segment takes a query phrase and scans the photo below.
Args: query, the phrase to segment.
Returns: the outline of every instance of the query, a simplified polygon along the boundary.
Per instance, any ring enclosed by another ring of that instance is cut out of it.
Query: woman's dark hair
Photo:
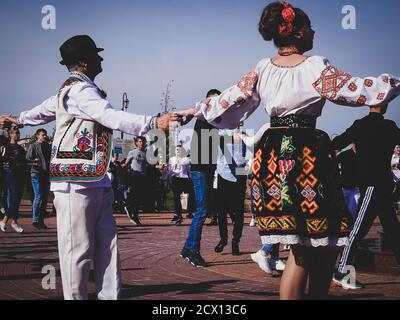
[[[290,35],[286,36],[282,36],[279,31],[279,26],[286,21],[283,19],[282,12],[285,6],[280,2],[273,2],[266,6],[261,16],[259,24],[259,31],[262,36],[264,40],[269,41],[273,40],[276,47],[281,47],[293,45],[297,45],[301,44],[301,40],[293,36],[299,33],[298,32],[304,28],[310,28],[311,26],[310,20],[306,13],[302,10],[298,8],[293,8],[295,13],[295,17],[293,23],[293,30]]]

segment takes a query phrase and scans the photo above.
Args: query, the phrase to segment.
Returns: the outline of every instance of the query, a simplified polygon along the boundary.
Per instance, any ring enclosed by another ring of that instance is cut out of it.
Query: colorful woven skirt
[[[288,127],[277,126],[267,130],[256,149],[253,164],[252,192],[253,210],[257,218],[257,225],[263,243],[275,244],[280,243],[293,245],[297,244],[316,247],[321,246],[342,246],[347,245],[351,216],[345,204],[340,183],[339,170],[334,151],[332,150],[330,138],[325,132],[315,129],[311,126],[307,127],[292,126]]]

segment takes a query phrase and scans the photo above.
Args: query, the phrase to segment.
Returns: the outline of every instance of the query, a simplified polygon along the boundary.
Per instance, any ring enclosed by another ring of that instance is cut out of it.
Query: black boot
[[[215,250],[216,253],[221,253],[226,245],[227,245],[227,241],[225,240],[221,240],[217,245],[214,250]]]
[[[239,246],[239,242],[235,241],[232,241],[232,255],[237,256],[241,254],[240,251]]]

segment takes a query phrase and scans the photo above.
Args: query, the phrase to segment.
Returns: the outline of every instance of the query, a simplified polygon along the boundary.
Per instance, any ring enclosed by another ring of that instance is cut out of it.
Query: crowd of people
[[[141,207],[165,204],[165,186],[169,183],[174,194],[175,215],[171,222],[178,225],[182,223],[181,192],[189,193],[188,210],[193,217],[180,255],[196,267],[208,266],[200,253],[203,227],[208,213],[218,223],[220,239],[214,249],[217,254],[223,252],[228,243],[227,215],[233,219],[232,254],[239,255],[244,220],[246,181],[250,178],[251,208],[260,236],[261,248],[251,258],[268,274],[273,269],[283,271],[280,288],[280,299],[303,299],[308,285],[308,297],[319,299],[327,296],[332,279],[344,287],[356,289],[362,286],[356,281],[346,282],[346,269],[353,257],[360,242],[378,215],[396,258],[400,264],[400,226],[392,201],[398,193],[400,131],[395,122],[384,119],[388,104],[400,94],[400,79],[389,74],[365,78],[355,77],[332,66],[326,57],[303,55],[313,48],[314,32],[309,18],[304,11],[285,2],[273,2],[264,9],[259,22],[259,32],[266,41],[273,41],[278,50],[276,57],[263,59],[235,85],[223,91],[213,89],[208,92],[204,101],[196,103],[194,107],[167,114],[148,117],[115,110],[106,98],[106,94],[93,82],[101,71],[101,50],[89,36],[76,36],[67,40],[60,48],[62,59],[60,63],[68,68],[69,75],[56,95],[18,116],[0,116],[0,128],[8,127],[8,140],[1,143],[3,189],[7,196],[5,216],[0,226],[4,232],[9,219],[15,232],[23,232],[18,223],[18,207],[21,197],[25,171],[20,169],[29,161],[32,186],[35,192],[33,215],[34,227],[45,228],[43,217],[50,179],[57,216],[58,244],[61,274],[65,299],[87,299],[87,285],[92,262],[98,299],[118,299],[121,291],[121,268],[117,240],[117,229],[113,214],[116,206],[121,206],[133,223],[140,224],[139,213]],[[147,164],[144,135],[153,131],[169,131],[174,123],[186,124],[195,117],[190,156],[181,146],[177,146],[174,157],[151,166]],[[326,101],[350,107],[369,106],[370,113],[332,141],[326,133],[316,128],[317,119],[321,114]],[[16,127],[41,125],[58,119],[51,149],[42,140],[45,131],[36,132],[37,142],[26,152],[17,145],[19,132]],[[112,129],[136,136],[135,147],[124,161],[111,160]],[[249,137],[240,131],[240,126],[262,104],[270,118],[254,137]],[[285,264],[279,259],[280,244],[289,249],[289,255]],[[246,171],[246,152],[247,148],[254,148],[250,171]],[[336,153],[351,145],[355,148],[339,155],[340,172]]]
[[[37,229],[47,229],[44,220],[46,216],[46,210],[48,202],[50,182],[49,181],[49,171],[51,151],[51,146],[47,140],[47,131],[44,129],[37,129],[35,136],[35,141],[27,146],[26,150],[18,143],[20,139],[20,130],[16,127],[12,127],[7,130],[7,134],[0,136],[0,178],[1,210],[4,216],[0,224],[0,230],[6,232],[8,222],[11,221],[11,226],[14,231],[21,234],[24,230],[18,223],[20,202],[23,196],[25,187],[29,194],[32,204],[32,224]]]

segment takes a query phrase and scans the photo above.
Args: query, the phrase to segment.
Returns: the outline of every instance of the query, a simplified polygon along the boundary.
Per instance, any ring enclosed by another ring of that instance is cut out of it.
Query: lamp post
[[[121,110],[124,111],[126,111],[128,108],[130,102],[129,100],[126,92],[123,93],[122,102],[122,106]],[[123,140],[124,133],[122,131],[121,134],[121,139]]]

